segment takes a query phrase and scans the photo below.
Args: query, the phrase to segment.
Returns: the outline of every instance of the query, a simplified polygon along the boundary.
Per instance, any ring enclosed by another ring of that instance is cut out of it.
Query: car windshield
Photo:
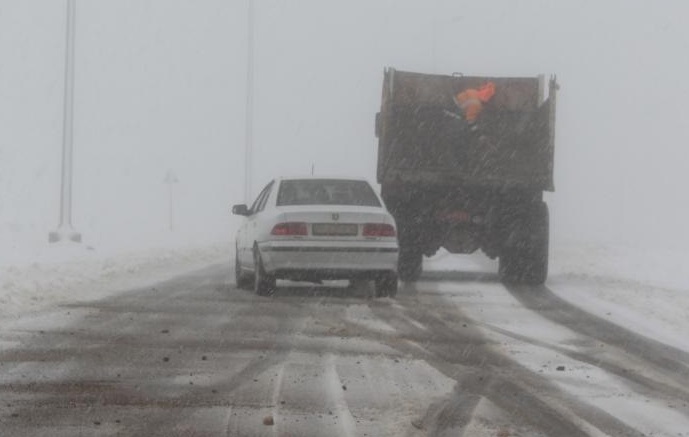
[[[381,207],[380,202],[369,184],[365,181],[328,179],[304,179],[300,180],[286,180],[281,183],[276,206],[303,205],[349,205]]]

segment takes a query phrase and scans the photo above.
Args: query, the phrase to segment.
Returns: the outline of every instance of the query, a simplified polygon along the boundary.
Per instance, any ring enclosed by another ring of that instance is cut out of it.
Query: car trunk
[[[303,222],[307,224],[308,236],[299,239],[355,241],[360,240],[372,240],[362,235],[364,224],[370,223],[379,224],[385,223],[394,225],[386,212],[380,208],[371,207],[327,205],[310,205],[308,206],[291,206],[280,215],[279,222]]]

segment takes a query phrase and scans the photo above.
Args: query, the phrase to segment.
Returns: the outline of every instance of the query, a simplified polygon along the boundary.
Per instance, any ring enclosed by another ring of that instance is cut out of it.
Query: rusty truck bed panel
[[[509,78],[446,76],[404,72],[388,69],[385,74],[382,106],[377,125],[379,140],[378,181],[386,182],[462,183],[476,185],[515,185],[547,190],[553,190],[553,134],[556,85],[552,81],[549,98],[542,103],[539,78]],[[478,87],[491,80],[496,86],[496,94],[484,107],[474,129],[452,115],[459,112],[452,97],[465,89]]]
[[[491,100],[491,104],[505,110],[533,110],[538,106],[539,86],[538,78],[508,78],[486,77],[454,76],[434,75],[394,71],[387,79],[395,89],[391,104],[403,106],[430,105],[453,106],[452,97],[461,91],[471,88],[477,88],[489,81],[495,83],[497,91],[495,95]]]

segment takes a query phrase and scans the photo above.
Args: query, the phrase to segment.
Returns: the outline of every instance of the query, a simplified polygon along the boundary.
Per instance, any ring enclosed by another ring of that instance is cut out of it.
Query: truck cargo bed
[[[553,190],[553,148],[556,84],[552,79],[548,99],[543,100],[539,78],[502,78],[430,75],[387,69],[385,73],[382,105],[376,126],[379,139],[378,181],[390,182],[462,183],[476,185],[509,185],[526,186],[542,190]],[[477,121],[470,124],[461,118],[461,112],[452,98],[460,91],[477,87],[489,81],[496,85],[495,95],[484,107]]]

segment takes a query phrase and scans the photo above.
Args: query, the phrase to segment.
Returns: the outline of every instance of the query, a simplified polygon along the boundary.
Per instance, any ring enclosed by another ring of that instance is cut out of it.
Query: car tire
[[[241,289],[245,289],[250,288],[252,283],[252,279],[249,275],[242,273],[238,255],[236,251],[235,264],[234,268],[235,270],[235,280],[237,288]]]
[[[393,273],[389,273],[380,277],[375,280],[375,289],[376,297],[395,297],[397,293],[398,287],[398,278],[397,274]]]
[[[267,296],[274,292],[276,285],[276,279],[265,272],[261,258],[260,253],[256,247],[254,253],[254,292],[260,296]]]

